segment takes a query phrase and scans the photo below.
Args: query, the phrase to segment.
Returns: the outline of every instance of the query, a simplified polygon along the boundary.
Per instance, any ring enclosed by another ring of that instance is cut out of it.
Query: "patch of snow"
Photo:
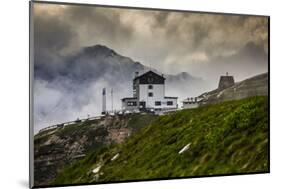
[[[102,166],[100,165],[98,166],[94,169],[91,171],[94,173],[98,173],[100,170]]]
[[[178,153],[181,154],[186,151],[190,148],[191,143],[188,144],[181,149]]]
[[[218,98],[222,95],[224,91],[223,91],[219,92],[219,94],[217,95],[217,99]]]
[[[111,161],[113,161],[119,157],[119,153],[117,153],[113,158],[112,156]]]

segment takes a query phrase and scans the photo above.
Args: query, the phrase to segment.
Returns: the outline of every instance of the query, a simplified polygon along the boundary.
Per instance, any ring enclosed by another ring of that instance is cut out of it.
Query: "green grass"
[[[131,115],[127,115],[127,116],[129,119],[128,123],[128,127],[129,127],[136,131],[140,130],[141,128],[147,125],[157,118],[159,116],[157,116],[150,114],[133,114]]]
[[[53,184],[64,184],[136,180],[180,177],[243,173],[268,172],[268,97],[252,97],[246,99],[234,101],[230,101],[198,108],[194,109],[184,110],[157,118],[150,125],[143,128],[123,144],[109,147],[98,152],[94,152],[90,154],[84,159],[64,169],[53,182]],[[102,163],[103,166],[100,171],[99,179],[90,171]],[[191,143],[189,150],[182,154],[177,154],[187,143]],[[121,155],[114,161],[109,160],[117,153]]]

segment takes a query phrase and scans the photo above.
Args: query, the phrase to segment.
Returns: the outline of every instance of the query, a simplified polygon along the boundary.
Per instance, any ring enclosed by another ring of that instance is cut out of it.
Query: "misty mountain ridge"
[[[55,79],[59,77],[66,77],[74,80],[81,81],[91,79],[89,80],[94,80],[101,76],[105,73],[109,73],[114,75],[117,73],[122,72],[125,77],[124,79],[133,79],[135,72],[139,72],[141,74],[149,70],[151,70],[160,74],[164,74],[166,78],[171,80],[184,79],[196,79],[204,81],[200,78],[195,77],[188,73],[184,71],[174,75],[170,74],[165,74],[160,72],[156,69],[147,67],[139,62],[135,61],[128,57],[118,54],[114,50],[107,47],[103,45],[98,44],[98,45],[89,46],[81,48],[79,52],[73,55],[62,57],[63,61],[68,65],[60,69],[54,70],[43,70],[48,73],[43,74],[35,68],[36,73],[35,76],[37,78],[41,78],[45,80],[51,80]],[[53,76],[51,77],[46,77],[46,75]]]
[[[205,88],[206,84],[204,80],[200,78],[195,77],[190,74],[186,72],[182,72],[174,75],[170,74],[165,74],[160,72],[156,69],[147,67],[139,62],[135,61],[128,57],[123,56],[117,53],[113,50],[103,45],[95,45],[82,48],[80,52],[76,55],[69,58],[70,66],[71,70],[66,75],[73,80],[84,82],[88,80],[93,81],[103,80],[110,86],[117,86],[122,83],[123,86],[128,88],[128,90],[131,90],[132,81],[135,76],[135,72],[139,72],[139,74],[142,74],[150,70],[151,70],[159,74],[163,74],[167,82],[167,86],[171,86],[173,88],[177,88],[178,93],[181,88],[182,90],[183,85],[189,86],[189,88],[193,86],[197,88]],[[179,87],[175,87],[179,85]]]
[[[99,44],[97,45],[85,47],[81,50],[86,54],[91,55],[103,55],[110,56],[117,55],[117,53],[112,49],[110,49],[107,47]]]
[[[122,56],[115,51],[103,45],[94,45],[82,48],[75,55],[61,56],[56,58],[57,63],[50,60],[50,64],[56,65],[56,67],[49,66],[48,68],[35,64],[35,95],[35,125],[39,125],[39,129],[45,126],[75,119],[78,117],[84,117],[88,115],[100,115],[101,109],[101,94],[102,88],[106,88],[109,92],[112,88],[114,92],[113,101],[114,110],[121,110],[121,99],[125,97],[132,96],[133,92],[132,87],[132,81],[135,76],[135,72],[139,72],[139,75],[147,71],[151,70],[159,74],[164,74],[155,69],[147,67],[139,62],[135,61],[128,57]],[[194,96],[209,90],[208,85],[204,80],[191,75],[184,71],[176,75],[168,74],[163,75],[166,79],[166,84],[165,91],[167,96],[179,96],[178,103],[188,96]],[[107,102],[107,109],[111,109],[111,102]],[[50,101],[38,101],[47,97]],[[36,61],[48,61],[43,59],[39,59]]]
[[[164,74],[166,78],[171,80],[182,79],[199,79],[184,71],[177,74],[171,75],[173,74],[165,74],[160,72],[156,69],[152,68],[150,68],[144,65],[137,61],[135,61],[128,57],[126,57],[117,53],[113,50],[103,45],[97,44],[99,45],[95,45],[82,48],[82,49],[78,56],[81,57],[87,57],[99,60],[100,58],[104,59],[97,63],[109,64],[116,67],[122,66],[126,66],[129,70],[133,70],[132,71],[130,75],[135,74],[135,72],[139,72],[139,74],[142,74],[149,70],[151,70],[159,74]],[[114,63],[116,64],[118,65],[114,65]]]

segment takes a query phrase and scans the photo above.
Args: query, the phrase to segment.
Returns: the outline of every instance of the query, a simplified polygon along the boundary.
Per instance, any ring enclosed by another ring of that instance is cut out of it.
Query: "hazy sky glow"
[[[61,62],[61,57],[77,53],[82,47],[100,44],[105,45],[120,54],[129,57],[134,60],[168,74],[175,74],[184,71],[210,82],[212,86],[216,86],[218,77],[228,71],[237,81],[260,73],[267,72],[268,66],[268,21],[266,17],[208,14],[184,12],[173,12],[149,10],[144,10],[67,5],[48,4],[34,3],[35,68],[39,67],[48,70],[63,69],[65,65]],[[50,85],[49,80],[37,77],[35,69],[35,110],[39,110],[41,106],[50,111],[55,111],[53,107],[57,107],[68,91],[61,91]],[[38,116],[35,111],[35,125],[40,123],[41,118],[49,112],[42,113]],[[63,118],[70,119],[76,116],[75,110],[72,115],[68,114]],[[53,96],[48,100],[44,97]],[[69,106],[64,108],[72,110]],[[87,109],[86,105],[81,108]],[[57,87],[61,85],[56,83]]]

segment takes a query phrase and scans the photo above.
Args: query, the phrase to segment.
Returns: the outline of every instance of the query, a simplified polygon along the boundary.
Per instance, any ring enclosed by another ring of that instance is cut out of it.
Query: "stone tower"
[[[221,76],[220,79],[218,88],[220,89],[224,89],[232,86],[236,83],[234,83],[234,78],[233,76],[229,76],[227,71],[225,76]]]

